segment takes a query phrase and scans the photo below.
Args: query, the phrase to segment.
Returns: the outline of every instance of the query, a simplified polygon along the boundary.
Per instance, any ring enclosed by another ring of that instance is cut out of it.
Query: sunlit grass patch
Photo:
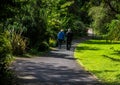
[[[120,85],[120,42],[116,42],[108,43],[104,40],[90,40],[79,44],[75,50],[74,55],[76,59],[77,57],[77,61],[85,67],[85,69],[91,72],[97,76],[101,81],[105,83],[105,85]]]

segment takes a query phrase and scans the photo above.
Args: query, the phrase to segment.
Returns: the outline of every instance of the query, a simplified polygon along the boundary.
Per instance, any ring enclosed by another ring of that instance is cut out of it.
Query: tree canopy
[[[93,28],[96,35],[106,35],[108,38],[113,40],[119,40],[119,33],[117,33],[119,30],[119,26],[118,24],[120,20],[119,15],[120,17],[120,9],[119,0],[110,0],[112,1],[106,0],[57,0],[6,0],[4,1],[0,0],[0,8],[1,6],[0,13],[1,11],[0,18],[1,18],[0,22],[0,26],[1,32],[6,31],[10,32],[11,44],[16,43],[20,43],[21,47],[17,46],[11,45],[16,49],[23,47],[25,52],[26,47],[27,49],[36,48],[38,49],[41,44],[41,43],[45,43],[49,45],[49,40],[52,39],[56,39],[57,32],[61,29],[64,29],[65,31],[69,28],[71,28],[74,32],[76,34],[80,36],[82,36],[86,35],[86,32],[87,28]],[[19,39],[15,39],[19,37],[17,36],[21,37]],[[116,35],[117,37],[117,39],[116,39]],[[117,34],[115,35],[112,34]]]

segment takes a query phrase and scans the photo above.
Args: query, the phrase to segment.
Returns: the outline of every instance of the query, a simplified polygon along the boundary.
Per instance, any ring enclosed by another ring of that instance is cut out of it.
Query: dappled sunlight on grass
[[[120,42],[117,41],[117,42],[108,43],[104,40],[90,40],[79,44],[75,50],[74,55],[78,62],[84,66],[86,70],[90,71],[91,72],[97,76],[101,81],[105,83],[104,85],[120,85],[120,68],[119,70],[120,66]],[[113,82],[116,82],[116,84],[113,84]]]

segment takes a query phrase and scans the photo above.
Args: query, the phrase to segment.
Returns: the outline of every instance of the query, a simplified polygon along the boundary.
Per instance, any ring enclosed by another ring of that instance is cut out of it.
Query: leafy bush
[[[2,75],[1,77],[0,75],[0,84],[3,85],[18,85],[17,78],[17,76],[16,76],[14,71],[10,70],[5,70],[3,74]]]
[[[3,29],[1,29],[2,28],[4,27],[0,27],[0,79],[0,85],[15,85],[16,81],[15,78],[16,78],[13,73],[14,72],[10,70],[9,67],[11,64],[13,59],[12,52],[12,47],[10,41],[10,33],[7,31],[3,31]]]
[[[84,23],[80,21],[75,21],[73,25],[74,27],[75,35],[83,36],[87,35],[87,31],[86,27]]]
[[[13,54],[17,55],[21,55],[25,53],[26,45],[27,41],[25,37],[24,39],[21,35],[14,33],[13,37],[12,38],[12,42],[11,40],[13,50]]]
[[[13,58],[12,55],[12,47],[10,41],[8,37],[7,32],[5,33],[1,33],[0,36],[0,73],[1,73],[5,72],[3,71],[7,69],[11,62]]]
[[[118,19],[115,20],[115,19],[110,22],[112,23],[108,24],[109,31],[108,34],[108,39],[113,40],[120,40],[120,16],[119,14]]]
[[[41,52],[49,50],[49,46],[47,42],[43,42],[39,44],[41,45],[38,46],[38,51],[43,51]]]
[[[49,45],[52,47],[55,47],[57,43],[57,40],[50,39],[49,41]]]

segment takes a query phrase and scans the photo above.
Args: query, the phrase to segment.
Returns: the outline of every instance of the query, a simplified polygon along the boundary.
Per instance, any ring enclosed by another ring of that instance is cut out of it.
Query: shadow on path
[[[12,69],[14,69],[15,70],[17,75],[18,75],[18,80],[20,84],[21,85],[101,85],[97,82],[99,81],[88,72],[85,71],[81,66],[77,64],[74,57],[73,58],[73,53],[75,44],[74,42],[72,49],[69,51],[66,50],[64,44],[62,49],[58,49],[53,51],[51,51],[47,54],[45,56],[32,58],[20,58],[16,59],[15,63],[13,65]]]
[[[16,65],[20,67],[15,68],[17,69],[15,70],[19,73],[18,78],[19,76],[19,81],[21,85],[98,85],[98,82],[96,80],[92,79],[92,78],[89,73],[79,69],[80,70],[73,68],[75,69],[70,68],[67,66],[62,66],[62,65],[60,66],[56,65],[57,64],[59,63],[52,63],[52,64],[50,63],[38,62],[40,63],[36,62],[37,63],[24,60],[19,60],[16,62],[22,66],[21,68],[19,65]],[[55,64],[54,66],[53,64],[54,64]]]

